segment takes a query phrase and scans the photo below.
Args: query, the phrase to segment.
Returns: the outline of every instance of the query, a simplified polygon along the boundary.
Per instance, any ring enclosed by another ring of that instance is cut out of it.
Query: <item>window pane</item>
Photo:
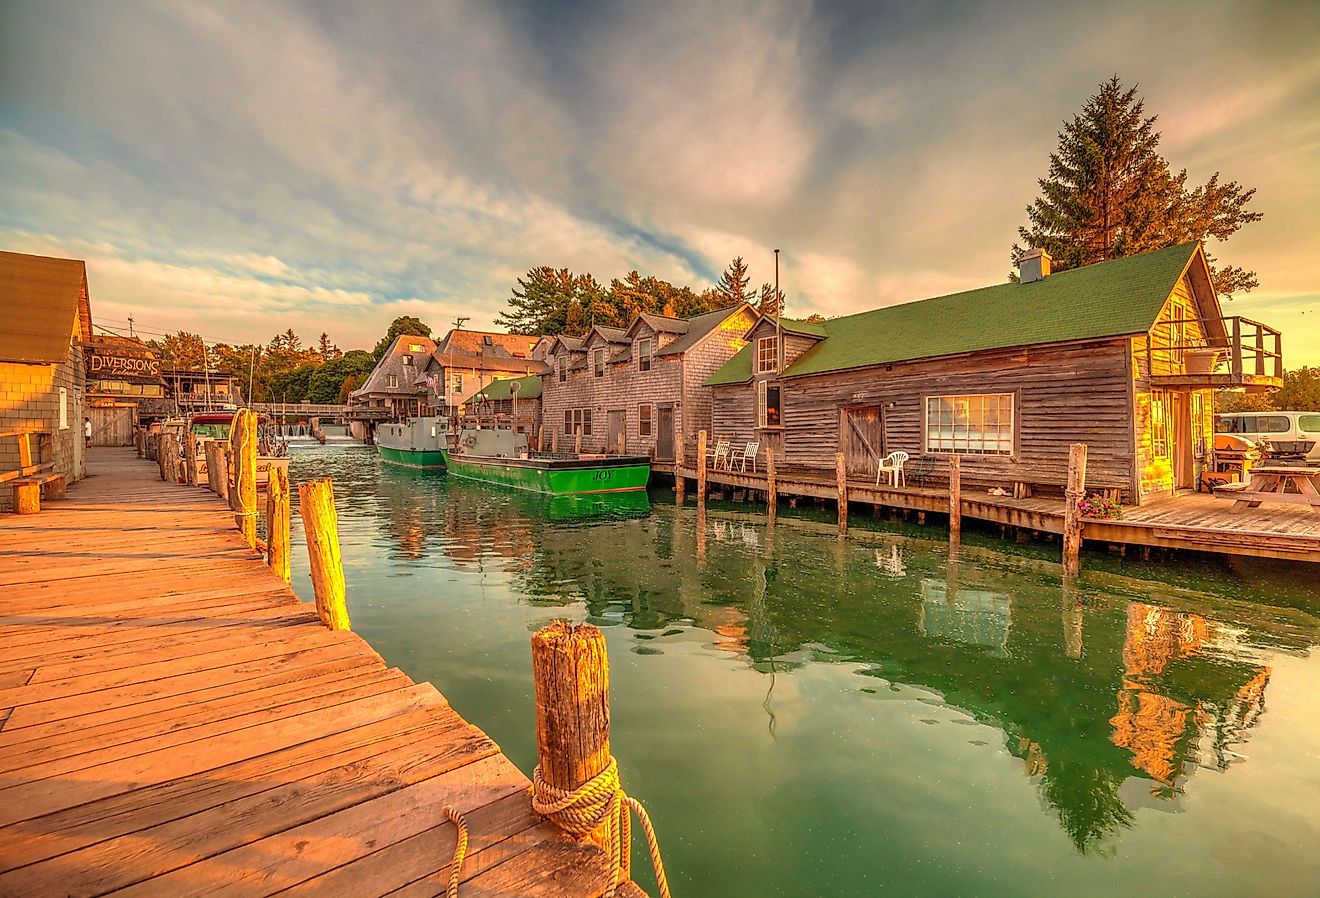
[[[1308,434],[1320,434],[1320,415],[1303,415],[1298,417],[1298,423],[1299,429]]]
[[[928,397],[926,403],[926,451],[984,454],[1012,454],[1012,394],[975,394],[965,396]]]

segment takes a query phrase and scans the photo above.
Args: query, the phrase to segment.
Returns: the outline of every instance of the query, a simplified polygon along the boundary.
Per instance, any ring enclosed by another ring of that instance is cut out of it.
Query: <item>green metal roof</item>
[[[873,310],[822,322],[826,338],[809,349],[784,371],[783,377],[790,377],[1002,348],[1133,335],[1148,332],[1199,246],[1196,242],[1061,272],[1029,284],[1007,283]],[[752,347],[745,347],[705,382],[709,385],[739,383],[751,378]]]
[[[508,400],[512,398],[511,384],[519,384],[516,397],[521,400],[540,398],[542,391],[542,377],[538,375],[529,375],[525,377],[495,380],[476,395],[491,401]]]

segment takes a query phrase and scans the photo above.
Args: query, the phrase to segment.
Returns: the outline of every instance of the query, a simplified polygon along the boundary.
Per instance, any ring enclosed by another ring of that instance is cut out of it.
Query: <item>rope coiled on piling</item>
[[[661,898],[670,898],[658,841],[648,814],[639,802],[625,793],[620,784],[617,761],[612,755],[606,767],[590,780],[571,791],[562,790],[546,782],[542,777],[539,764],[534,771],[532,802],[534,811],[549,818],[562,829],[574,835],[582,836],[604,827],[614,881],[603,898],[613,898],[616,889],[625,879],[624,871],[625,863],[631,852],[631,821],[629,809],[636,814],[644,830]]]

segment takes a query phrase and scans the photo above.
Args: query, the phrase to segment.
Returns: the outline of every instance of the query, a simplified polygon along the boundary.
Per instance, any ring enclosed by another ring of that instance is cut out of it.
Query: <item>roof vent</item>
[[[1018,260],[1019,276],[1020,284],[1026,284],[1041,280],[1049,276],[1051,269],[1051,256],[1042,249],[1032,248]]]

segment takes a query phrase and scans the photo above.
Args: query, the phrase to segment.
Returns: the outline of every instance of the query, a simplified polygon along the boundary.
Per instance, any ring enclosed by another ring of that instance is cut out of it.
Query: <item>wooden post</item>
[[[675,462],[676,468],[685,465],[685,444],[684,435],[681,430],[676,434],[675,451]]]
[[[622,431],[618,434],[617,441],[618,456],[624,456],[626,453],[626,434]]]
[[[257,526],[257,492],[256,483],[257,425],[255,413],[247,409],[241,409],[235,414],[233,427],[235,436],[234,447],[235,460],[234,471],[236,524],[249,546],[255,546]]]
[[[31,515],[40,513],[41,484],[35,481],[31,482],[15,481],[12,486],[13,503],[14,513],[21,515]]]
[[[305,532],[317,610],[322,622],[331,630],[347,630],[351,628],[346,603],[346,593],[340,549],[332,482],[328,477],[300,483],[300,510]]]
[[[551,443],[552,453],[559,453],[559,438],[560,432],[558,428],[552,429],[552,439]]]
[[[268,566],[287,583],[291,580],[290,561],[290,496],[287,472],[282,466],[272,465],[269,477],[266,501],[266,537]]]
[[[190,427],[185,433],[184,440],[184,465],[185,482],[191,486],[196,486],[198,481],[196,455],[197,447],[195,434]]]
[[[21,433],[17,438],[19,457],[19,468],[24,469],[33,466],[33,456],[31,443],[32,433]]]
[[[1063,563],[1065,576],[1076,576],[1080,569],[1080,550],[1082,542],[1082,523],[1078,504],[1085,494],[1087,446],[1082,443],[1074,443],[1070,447],[1067,485],[1065,491],[1064,529],[1063,538]]]
[[[836,470],[838,497],[838,528],[841,535],[847,532],[848,504],[848,493],[845,454],[836,452]]]
[[[961,521],[961,495],[960,472],[960,457],[956,454],[949,457],[949,534],[951,543],[956,543],[960,541]]]
[[[538,452],[543,451],[544,445],[544,437],[545,427],[543,423],[538,427],[536,449]]]
[[[704,503],[707,495],[707,433],[704,429],[698,432],[697,447],[697,503]]]
[[[163,432],[158,436],[156,459],[161,480],[167,480],[166,464],[168,455],[167,449],[168,439],[168,435]]]
[[[575,446],[574,450],[575,454],[580,455],[582,451],[582,444],[583,432],[582,427],[576,427]]]
[[[533,634],[531,641],[532,668],[536,702],[536,741],[541,778],[550,786],[566,792],[576,790],[608,767],[611,759],[610,738],[609,670],[605,639],[600,630],[591,624],[571,625],[562,621],[556,621]],[[609,825],[605,824],[584,835],[584,839],[609,851]],[[628,858],[624,858],[624,876],[628,875]]]
[[[773,448],[769,448],[766,457],[767,489],[767,506],[768,522],[773,524],[776,518],[778,497],[777,487],[775,453]]]
[[[212,492],[219,496],[218,472],[219,468],[218,455],[219,443],[214,440],[208,440],[204,446],[208,481],[207,488]]]
[[[135,443],[137,458],[145,458],[145,430],[140,425],[135,432]]]
[[[217,463],[215,468],[208,475],[216,485],[217,494],[228,502],[230,496],[229,479],[229,449],[227,444],[217,440],[215,458]]]

